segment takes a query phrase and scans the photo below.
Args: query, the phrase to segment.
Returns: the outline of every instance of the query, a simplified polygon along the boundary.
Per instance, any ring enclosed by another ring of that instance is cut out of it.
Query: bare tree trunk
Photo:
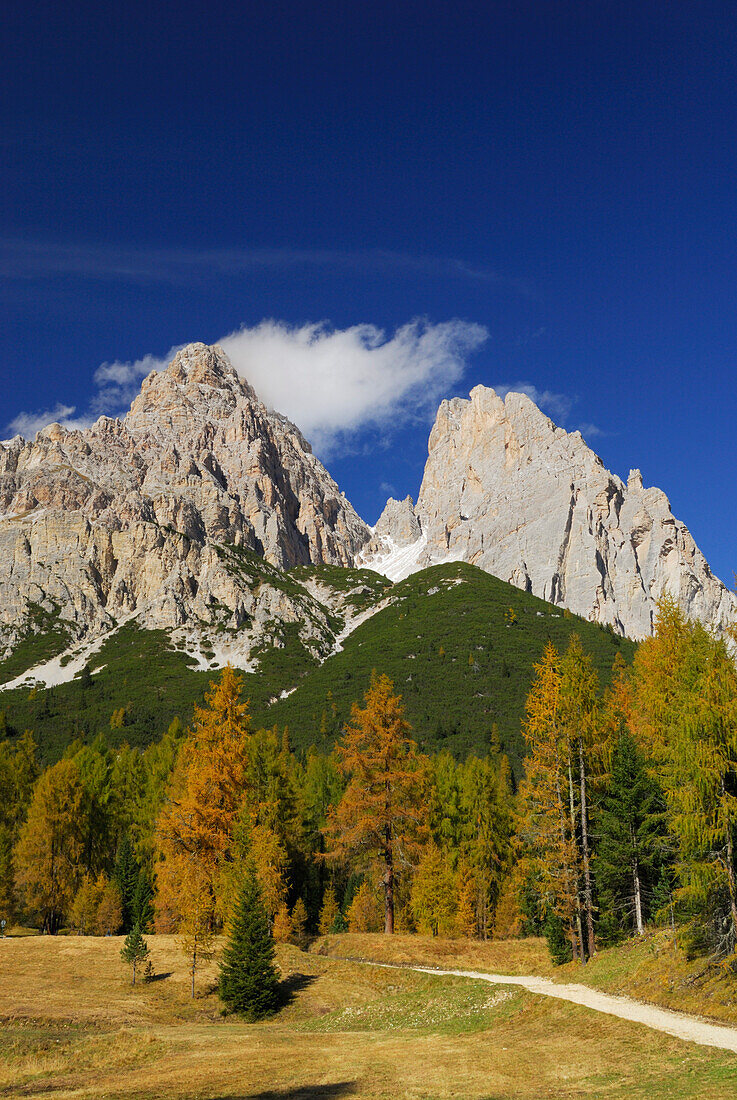
[[[593,895],[590,862],[587,811],[587,790],[586,775],[582,740],[579,738],[579,761],[582,847],[584,876],[584,895],[587,931],[587,949],[590,958],[596,953],[593,917]]]
[[[196,966],[197,950],[196,939],[193,948],[191,975],[191,996],[193,1000],[195,997],[195,980]]]
[[[560,785],[559,774],[556,774],[556,794],[558,805],[562,848],[561,850],[564,860],[567,846],[566,841],[566,835],[565,812]],[[573,961],[578,961],[578,947],[573,920],[569,917],[567,921],[567,934],[571,944]],[[566,870],[567,885],[569,892],[569,896],[573,896],[571,876],[571,869],[567,865]]]
[[[390,828],[386,825],[385,836],[385,848],[384,855],[385,865],[383,882],[385,898],[385,934],[390,935],[394,933],[394,888],[393,857]]]
[[[731,914],[733,929],[735,940],[737,943],[737,890],[735,880],[734,848],[732,834],[731,825],[728,821],[726,829],[726,858]],[[723,795],[726,794],[724,778],[722,775],[721,784]]]
[[[635,911],[637,931],[639,935],[644,935],[644,926],[642,912],[641,887],[639,872],[639,865],[636,855],[633,859],[632,867],[634,890]]]

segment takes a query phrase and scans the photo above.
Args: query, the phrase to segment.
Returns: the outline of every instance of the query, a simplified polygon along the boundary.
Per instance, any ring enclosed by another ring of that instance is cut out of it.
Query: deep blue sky
[[[4,20],[0,138],[3,184],[0,201],[0,431],[19,411],[89,403],[94,370],[103,360],[134,359],[192,339],[211,340],[268,316],[294,323],[327,319],[338,328],[367,321],[390,330],[419,315],[436,322],[458,317],[487,326],[490,340],[472,356],[459,393],[477,383],[524,382],[571,398],[566,427],[594,423],[602,433],[589,440],[616,473],[640,465],[646,484],[659,484],[727,584],[737,566],[737,490],[733,469],[737,332],[737,6],[734,1],[512,0],[507,3],[349,2],[60,4],[12,1]],[[373,522],[383,502],[382,481],[416,495],[424,461],[427,426],[412,426],[374,453],[331,458],[330,468],[364,517]]]

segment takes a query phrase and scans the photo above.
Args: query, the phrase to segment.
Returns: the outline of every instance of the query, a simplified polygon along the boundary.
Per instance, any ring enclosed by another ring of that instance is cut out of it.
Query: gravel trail
[[[464,977],[486,981],[493,984],[519,986],[530,992],[569,1001],[597,1011],[642,1024],[680,1039],[737,1053],[737,1028],[711,1023],[699,1017],[688,1015],[640,1002],[625,996],[608,994],[579,984],[559,984],[547,979],[535,976],[514,976],[462,970],[443,970],[430,967],[413,966],[404,968],[430,974]]]

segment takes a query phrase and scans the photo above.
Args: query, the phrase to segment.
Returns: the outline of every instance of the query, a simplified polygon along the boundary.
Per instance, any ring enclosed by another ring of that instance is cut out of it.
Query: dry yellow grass
[[[277,1017],[253,1026],[222,1016],[213,988],[215,964],[202,975],[198,999],[188,1000],[185,962],[171,937],[150,936],[149,943],[161,980],[131,989],[119,957],[120,938],[30,938],[0,940],[0,1096],[70,1100],[246,1100],[336,1100],[343,1096],[421,1100],[564,1097],[725,1099],[737,1094],[737,1060],[579,1007],[471,981],[365,966],[287,947],[279,952],[291,1000]],[[428,951],[429,945],[379,942],[374,951]],[[459,967],[468,963],[464,952],[477,946],[460,944],[454,960]],[[503,968],[498,957],[488,955],[488,969]],[[451,962],[447,940],[442,963]]]
[[[362,959],[385,963],[436,966],[440,968],[472,969],[489,973],[549,975],[553,970],[546,942],[543,938],[531,938],[516,940],[493,940],[486,942],[475,940],[397,934],[393,936],[348,933],[321,937],[312,944],[310,950],[315,953],[337,958]]]

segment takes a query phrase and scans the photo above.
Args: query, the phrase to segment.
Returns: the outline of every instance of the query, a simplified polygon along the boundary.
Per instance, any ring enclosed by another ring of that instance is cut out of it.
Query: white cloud
[[[37,432],[52,423],[58,423],[69,429],[81,429],[87,427],[92,422],[92,418],[83,416],[74,418],[76,407],[57,403],[53,408],[34,412],[21,412],[8,424],[7,429],[11,435],[19,434],[26,438],[33,438]]]
[[[487,339],[487,330],[479,325],[455,320],[439,324],[417,321],[402,326],[390,337],[381,329],[367,323],[339,331],[321,323],[294,327],[275,321],[264,321],[253,328],[243,328],[219,341],[240,374],[248,380],[265,403],[292,419],[322,453],[340,447],[352,435],[364,428],[387,430],[402,422],[434,415],[438,402],[463,375],[467,355]]]

